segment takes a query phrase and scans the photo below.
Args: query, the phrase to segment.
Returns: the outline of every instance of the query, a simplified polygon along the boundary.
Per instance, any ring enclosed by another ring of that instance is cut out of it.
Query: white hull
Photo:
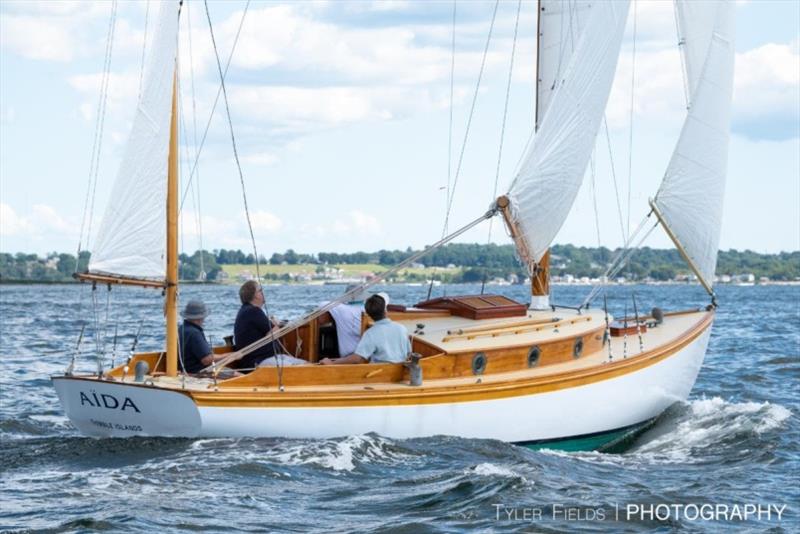
[[[155,435],[162,436],[326,438],[372,432],[392,438],[409,438],[440,435],[495,439],[510,442],[552,440],[610,431],[642,423],[656,417],[674,402],[686,399],[696,379],[706,351],[710,327],[684,347],[657,363],[620,376],[580,386],[540,393],[499,399],[464,402],[400,406],[328,407],[197,407],[188,395],[152,387],[66,378],[54,378],[56,389],[68,416],[82,432],[95,436],[116,436]],[[80,398],[92,391],[113,396],[120,405],[128,398],[139,410],[111,408],[96,405],[94,397]]]

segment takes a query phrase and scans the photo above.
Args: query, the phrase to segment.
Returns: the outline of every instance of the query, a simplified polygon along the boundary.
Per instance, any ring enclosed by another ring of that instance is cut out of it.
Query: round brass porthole
[[[537,366],[540,358],[541,352],[540,348],[537,346],[533,346],[530,350],[528,354],[527,361],[528,367],[531,368]]]
[[[579,337],[575,340],[573,348],[573,355],[575,359],[577,359],[581,357],[583,350],[584,342],[583,344],[583,339]]]
[[[472,360],[472,371],[474,375],[481,375],[485,371],[487,363],[486,355],[482,352],[477,352],[474,356]]]

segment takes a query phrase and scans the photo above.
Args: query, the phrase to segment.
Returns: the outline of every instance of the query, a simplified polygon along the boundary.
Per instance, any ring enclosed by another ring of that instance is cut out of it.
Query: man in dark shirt
[[[202,301],[192,300],[187,303],[185,308],[181,313],[184,319],[183,324],[178,327],[179,352],[180,360],[185,373],[197,373],[214,362],[227,356],[223,354],[215,355],[205,337],[203,326],[204,320],[210,314]]]
[[[239,350],[265,337],[269,332],[279,327],[273,325],[262,309],[265,301],[262,289],[256,281],[250,280],[242,285],[239,292],[241,304],[234,325],[234,339],[235,349]],[[276,342],[271,342],[238,360],[237,369],[251,369],[257,366],[262,361],[275,355],[277,351]]]

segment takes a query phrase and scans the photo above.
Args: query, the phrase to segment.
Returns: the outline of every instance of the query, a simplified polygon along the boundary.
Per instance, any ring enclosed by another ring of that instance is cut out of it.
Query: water
[[[250,439],[93,439],[80,436],[63,415],[48,375],[64,372],[84,318],[91,318],[93,306],[117,328],[116,361],[125,358],[140,324],[139,350],[161,349],[160,291],[130,288],[97,291],[95,304],[86,286],[0,286],[0,529],[56,532],[131,531],[445,532],[490,531],[572,532],[579,531],[800,531],[800,432],[798,428],[800,369],[800,287],[719,287],[719,310],[704,365],[688,403],[675,405],[624,454],[533,451],[501,442],[443,437],[397,441],[373,434],[325,440]],[[218,342],[231,331],[238,300],[237,288],[228,286],[185,286],[181,299],[200,297],[213,309],[206,330]],[[269,287],[270,312],[280,317],[296,316],[343,291],[341,287],[294,287]],[[640,311],[656,305],[668,310],[707,302],[699,290],[683,286],[635,287]],[[781,518],[736,520],[734,505],[786,506]],[[425,297],[428,287],[387,287],[394,302],[411,304]],[[77,368],[94,370],[95,328],[88,327]],[[587,288],[554,287],[556,302],[579,303]],[[632,294],[629,288],[613,288],[608,304],[619,314]],[[685,507],[665,518],[663,506],[647,516],[632,506],[660,505]],[[526,287],[499,287],[489,289],[526,301]],[[434,288],[434,294],[479,292],[479,287]],[[106,353],[112,354],[115,327],[106,330]],[[716,515],[694,517],[702,504]],[[718,506],[728,506],[727,521]]]

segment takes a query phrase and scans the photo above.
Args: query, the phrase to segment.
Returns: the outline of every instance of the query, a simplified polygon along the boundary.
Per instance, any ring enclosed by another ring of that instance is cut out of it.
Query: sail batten
[[[566,218],[580,188],[607,102],[614,76],[629,6],[629,1],[611,2],[581,1],[567,3],[552,1],[542,1],[539,74],[537,98],[538,131],[507,194],[510,201],[510,211],[531,256],[530,261],[539,262]]]
[[[684,250],[706,287],[710,289],[715,272],[720,235],[728,153],[729,127],[733,77],[733,7],[727,2],[693,2],[678,0],[676,5],[684,34],[683,42],[689,86],[691,90],[689,111],[677,143],[654,202],[658,207],[664,223]]]
[[[114,185],[92,250],[88,269],[90,273],[126,278],[164,281],[166,277],[166,218],[167,168],[169,144],[172,88],[177,50],[178,15],[179,9],[177,3],[165,2],[161,7],[157,29],[150,50],[142,93],[135,114],[131,131]]]

